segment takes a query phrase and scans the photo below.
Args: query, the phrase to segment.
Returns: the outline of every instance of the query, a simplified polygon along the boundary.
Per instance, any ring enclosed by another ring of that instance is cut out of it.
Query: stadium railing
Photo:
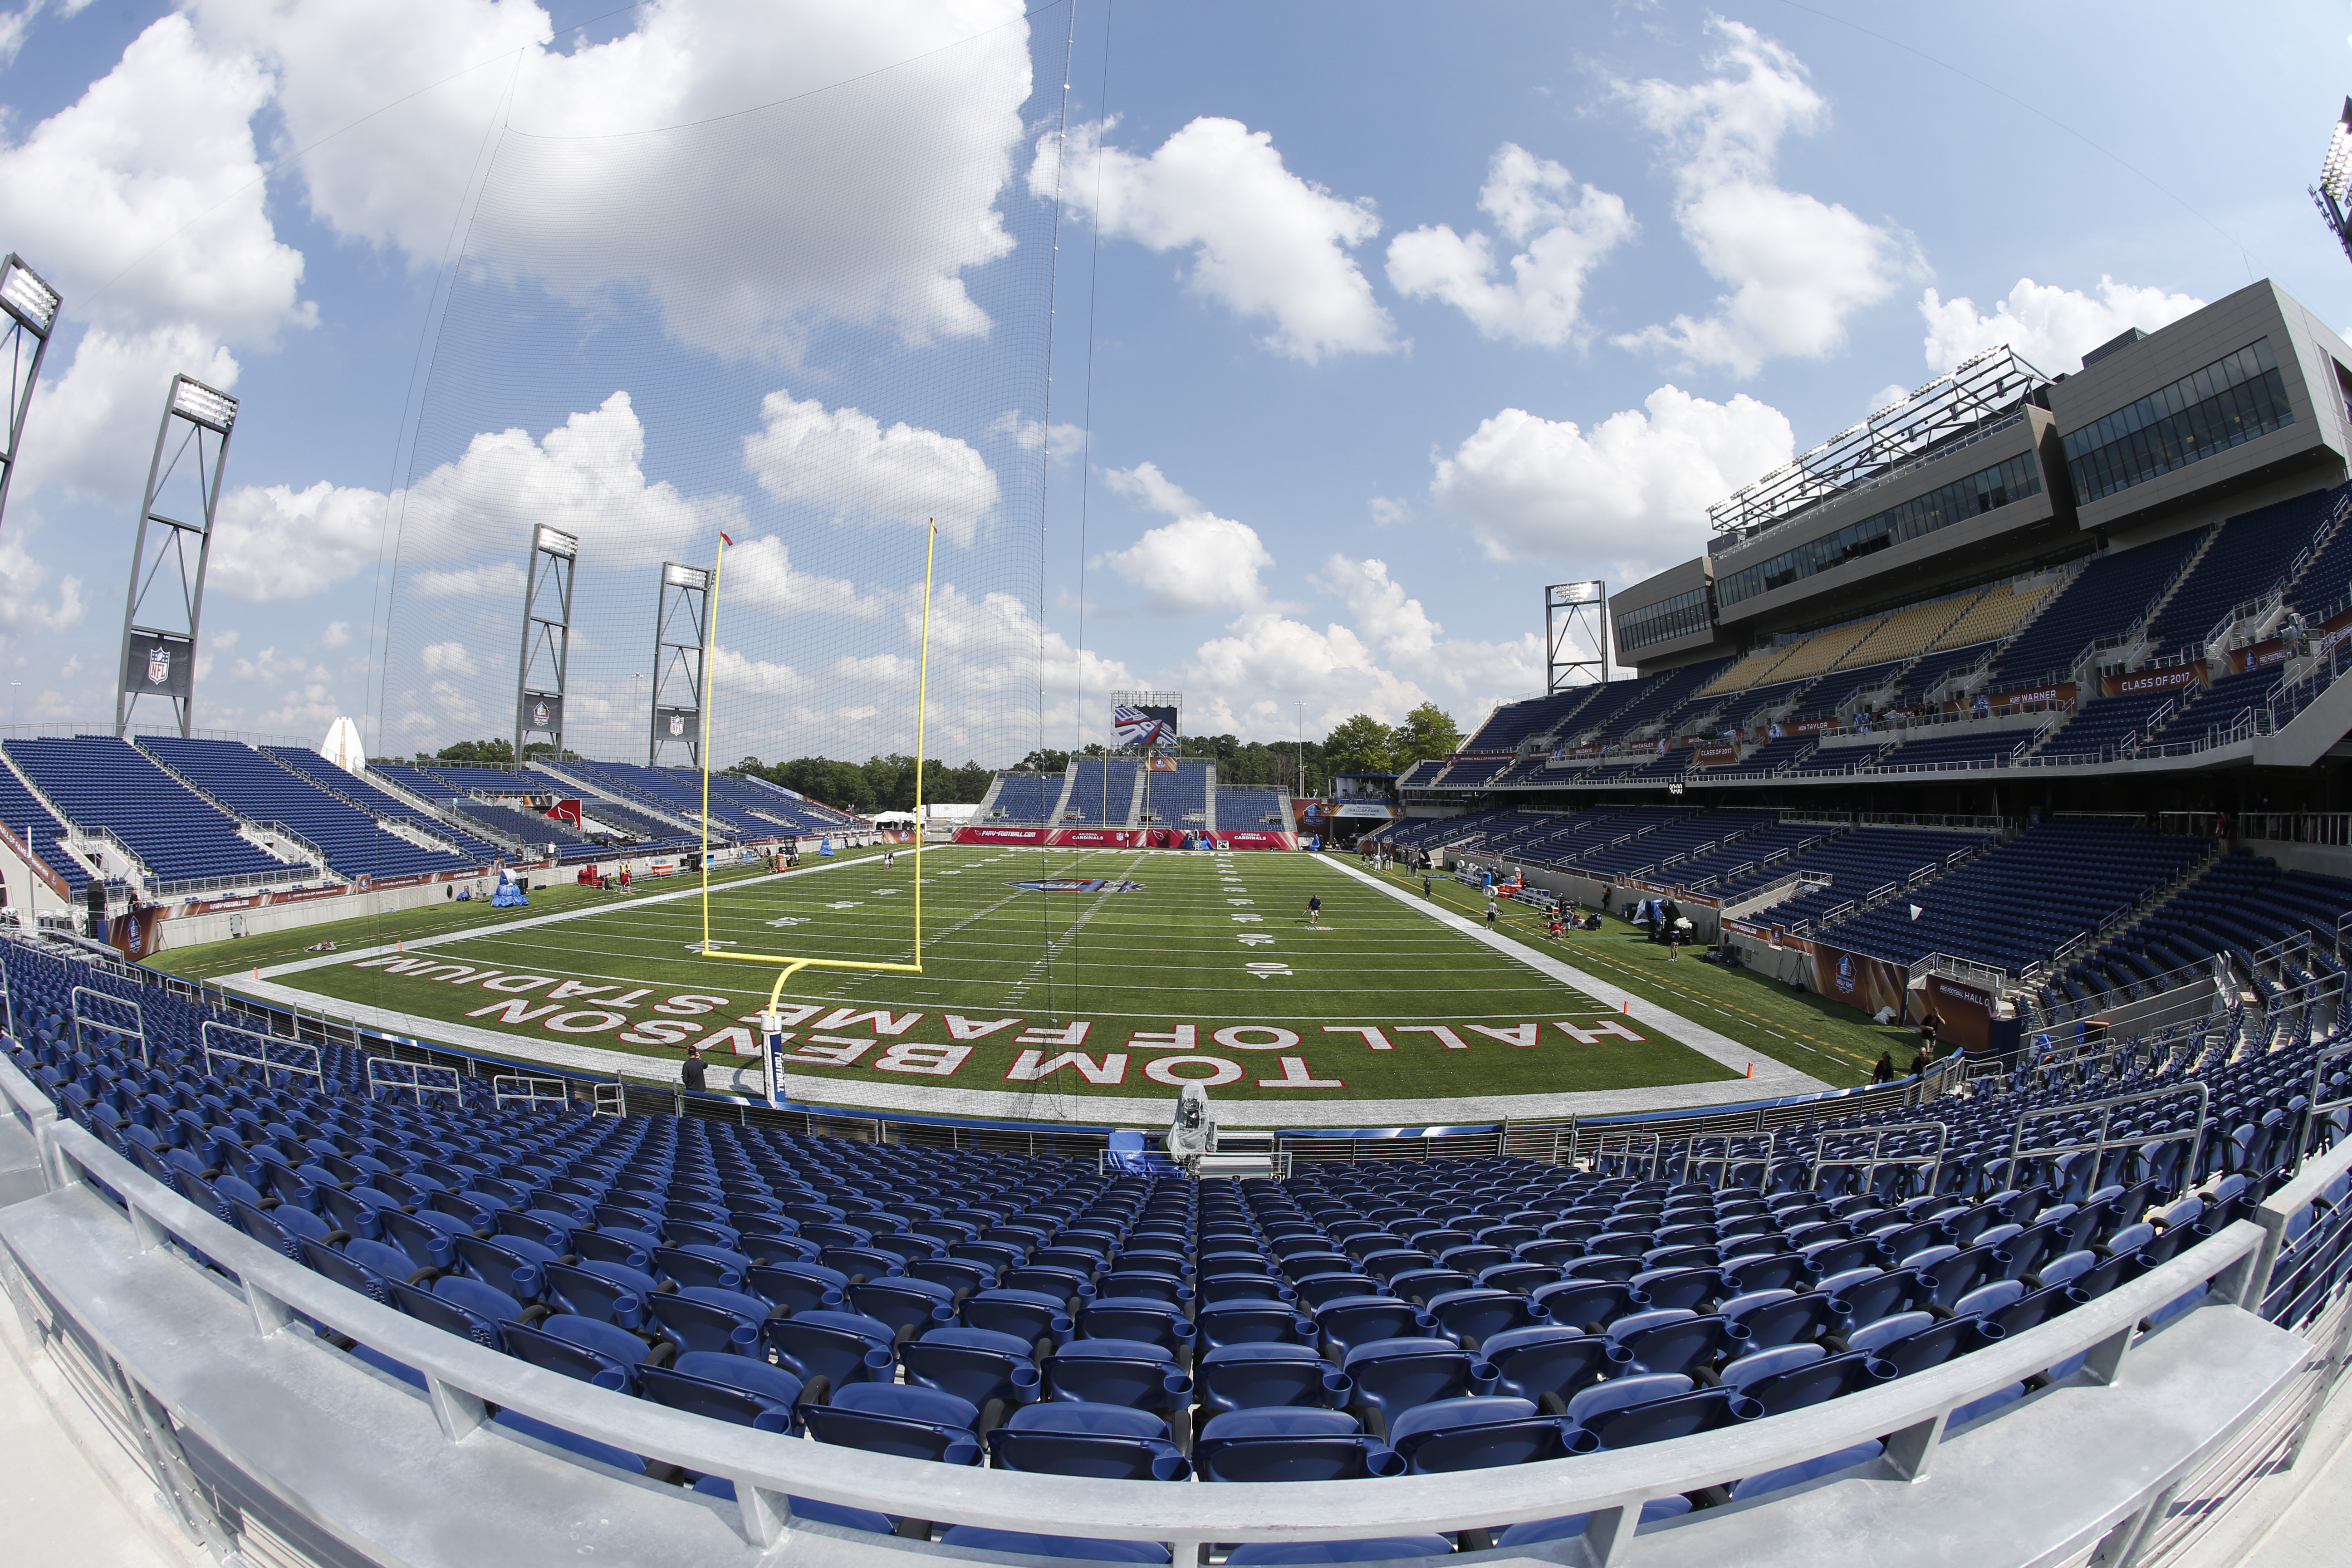
[[[2294,1449],[2344,1368],[2344,1288],[2315,1255],[2342,1248],[2343,1227],[2287,1246],[2293,1220],[2352,1165],[2347,1140],[2268,1203],[2263,1223],[2237,1221],[2130,1282],[2038,1326],[1937,1367],[1811,1407],[1656,1445],[1498,1468],[1351,1483],[1172,1485],[977,1470],[793,1441],[670,1410],[531,1366],[421,1323],[317,1275],[206,1214],[53,1114],[22,1075],[0,1065],[0,1089],[39,1141],[51,1191],[0,1212],[9,1292],[26,1332],[124,1433],[192,1539],[223,1555],[256,1529],[271,1531],[277,1560],[488,1563],[536,1559],[586,1529],[602,1554],[630,1562],[739,1562],[798,1545],[829,1563],[904,1565],[907,1542],[794,1520],[793,1496],[908,1518],[1048,1535],[1164,1542],[1180,1568],[1195,1568],[1214,1542],[1361,1541],[1585,1515],[1580,1557],[1592,1565],[1801,1562],[1838,1541],[1926,1559],[1953,1539],[1968,1539],[1974,1563],[2164,1563]],[[482,1431],[499,1411],[734,1484],[733,1521],[707,1497],[633,1479]],[[1884,1455],[1836,1482],[1638,1531],[1643,1503],[1775,1472],[1884,1439]],[[351,1337],[420,1374],[425,1399],[319,1342],[309,1323]],[[2267,1323],[2256,1312],[2301,1279],[2325,1279],[2324,1294],[2284,1292],[2326,1348]],[[1949,1430],[1954,1413],[2060,1367],[2066,1374],[2026,1399]],[[1007,1562],[935,1546],[950,1561]]]

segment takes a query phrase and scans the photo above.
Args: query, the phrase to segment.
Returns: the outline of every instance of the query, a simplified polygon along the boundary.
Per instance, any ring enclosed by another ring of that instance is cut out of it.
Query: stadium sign
[[[1739,747],[1736,744],[1697,747],[1694,752],[1694,761],[1699,766],[1709,767],[1739,762],[1741,753]]]
[[[2201,661],[2182,666],[2155,670],[2145,670],[2119,676],[2109,676],[2103,679],[2104,694],[2109,696],[2140,694],[2203,685],[2206,679],[2206,667]]]

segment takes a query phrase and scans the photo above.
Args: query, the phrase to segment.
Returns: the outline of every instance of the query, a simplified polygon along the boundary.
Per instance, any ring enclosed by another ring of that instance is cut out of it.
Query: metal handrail
[[[365,1071],[371,1101],[383,1092],[414,1093],[419,1105],[424,1105],[427,1094],[445,1095],[462,1103],[462,1081],[457,1068],[428,1063],[419,1063],[371,1054],[366,1059]],[[425,1074],[436,1074],[436,1081],[426,1081]],[[436,1080],[446,1076],[446,1083]]]
[[[142,1066],[152,1068],[151,1050],[143,1027],[143,1010],[136,1001],[90,987],[77,985],[71,988],[68,1000],[73,1038],[78,1055],[84,1050],[82,1032],[85,1026],[138,1041],[142,1054]],[[129,1028],[95,1017],[86,1017],[82,1010],[82,1000],[85,996],[129,1009],[134,1020],[133,1027]]]
[[[516,1105],[528,1106],[549,1104],[562,1107],[570,1103],[567,1082],[562,1079],[520,1074],[493,1076],[490,1081],[494,1106],[501,1110]]]
[[[2210,1089],[2202,1080],[2186,1080],[2103,1100],[2022,1110],[2013,1127],[2007,1168],[2013,1177],[2019,1159],[2050,1159],[2068,1153],[2094,1152],[2101,1155],[2113,1149],[2188,1140],[2191,1147],[2183,1166],[2184,1176],[2192,1176],[2201,1157],[2210,1109]],[[2187,1133],[2176,1131],[2109,1136],[2116,1109],[2157,1099],[2175,1098],[2194,1092],[2198,1100],[2196,1126]],[[2029,1149],[2022,1145],[2027,1124],[2061,1116],[2081,1115],[2095,1110],[2100,1113],[2099,1131],[2095,1137]]]
[[[1826,1169],[1864,1168],[1863,1185],[1867,1190],[1880,1168],[1891,1166],[1925,1166],[1925,1186],[1932,1191],[1949,1140],[1949,1125],[1940,1120],[1888,1124],[1868,1128],[1849,1128],[1833,1132],[1824,1130],[1818,1137],[1808,1186],[1819,1192],[1821,1173]],[[1885,1154],[1885,1139],[1891,1134],[1933,1132],[1936,1140],[1932,1152],[1917,1154]],[[1831,1138],[1870,1138],[1870,1152],[1865,1155],[1828,1155]]]
[[[311,1078],[316,1085],[324,1086],[320,1047],[301,1042],[282,1040],[271,1036],[208,1019],[199,1025],[199,1041],[207,1077],[215,1077],[215,1057],[243,1062],[261,1069],[263,1082],[268,1083],[270,1071],[281,1071]],[[212,1044],[215,1033],[261,1042],[259,1054],[247,1054]],[[271,1048],[309,1054],[310,1066],[304,1067],[270,1058]]]
[[[100,1184],[118,1195],[131,1234],[147,1249],[171,1239],[217,1262],[244,1295],[256,1333],[269,1336],[304,1318],[365,1344],[417,1373],[446,1441],[465,1442],[498,1406],[587,1439],[733,1482],[746,1535],[763,1551],[785,1542],[793,1495],[888,1514],[1034,1532],[1170,1543],[1174,1568],[1198,1568],[1204,1547],[1217,1542],[1353,1540],[1489,1527],[1586,1512],[1585,1552],[1604,1564],[1639,1554],[1631,1526],[1646,1500],[1728,1483],[1884,1437],[1893,1475],[1908,1480],[1925,1473],[1952,1409],[2084,1355],[2093,1386],[2113,1383],[2148,1314],[2210,1282],[2218,1300],[2242,1302],[2265,1237],[2263,1227],[2242,1220],[2136,1279],[2038,1326],[1905,1378],[1812,1406],[1668,1442],[1494,1469],[1304,1486],[1284,1482],[1180,1486],[974,1469],[798,1441],[672,1409],[531,1365],[421,1322],[310,1271],[188,1202],[71,1122],[50,1122],[42,1134],[68,1181]]]

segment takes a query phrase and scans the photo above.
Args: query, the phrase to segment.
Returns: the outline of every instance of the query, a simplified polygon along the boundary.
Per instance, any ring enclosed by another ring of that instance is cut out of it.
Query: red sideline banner
[[[1955,1046],[1970,1052],[1983,1052],[1991,1048],[1990,1027],[1997,998],[1988,989],[1930,973],[1925,982],[1928,1004],[1939,1021],[1937,1039],[1942,1047]]]
[[[2109,696],[2140,694],[2204,684],[2207,668],[2201,661],[2190,664],[2161,669],[2137,671],[2123,675],[2104,677],[2102,682],[2104,694]]]
[[[1066,847],[1150,848],[1182,848],[1189,835],[1183,828],[1066,828],[966,826],[957,828],[953,840],[957,844],[1039,846]],[[1272,830],[1230,830],[1214,833],[1214,840],[1222,847],[1241,849],[1297,849],[1296,835]]]
[[[1811,956],[1816,993],[1874,1015],[1891,1007],[1898,1020],[1905,1019],[1908,995],[1906,969],[1894,963],[1814,941]]]

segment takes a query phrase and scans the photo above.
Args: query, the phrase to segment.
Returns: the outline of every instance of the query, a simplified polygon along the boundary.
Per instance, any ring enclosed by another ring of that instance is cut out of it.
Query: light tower
[[[1547,694],[1572,686],[1606,682],[1609,679],[1606,592],[1605,582],[1591,581],[1549,585],[1544,589],[1548,649]]]
[[[194,662],[210,542],[223,483],[226,453],[238,406],[236,399],[180,373],[172,378],[142,500],[127,596],[118,689],[117,734],[127,735],[140,699],[163,700],[171,705],[178,731],[184,738],[191,732]]]
[[[12,252],[0,264],[0,310],[5,310],[6,324],[0,349],[6,358],[9,375],[7,416],[5,431],[0,433],[0,514],[3,521],[8,491],[15,469],[25,421],[48,339],[61,303],[61,297]]]
[[[2348,256],[2352,258],[2352,232],[2348,232],[2345,207],[2347,184],[2352,184],[2352,96],[2347,96],[2342,114],[2334,127],[2316,186],[2310,193],[2322,216]]]
[[[563,757],[564,704],[568,667],[570,620],[579,540],[576,536],[544,524],[535,526],[528,567],[518,680],[513,752],[518,768],[524,763],[526,738],[535,733],[550,736],[557,761]]]
[[[700,766],[704,668],[708,648],[709,570],[682,563],[664,563],[659,576],[651,699],[648,767],[657,766],[664,745],[684,745],[689,766]]]

